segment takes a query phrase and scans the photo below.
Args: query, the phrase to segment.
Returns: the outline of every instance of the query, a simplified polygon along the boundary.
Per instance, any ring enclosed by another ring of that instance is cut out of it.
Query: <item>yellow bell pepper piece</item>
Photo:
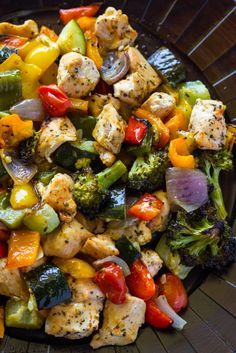
[[[89,102],[85,100],[73,98],[70,98],[70,101],[72,105],[71,104],[71,108],[76,110],[80,110],[87,113],[88,109],[88,104]]]
[[[23,60],[24,60],[27,54],[34,48],[39,45],[39,42],[37,38],[33,39],[29,41],[28,41],[22,46],[18,49],[18,53]]]
[[[43,74],[40,79],[40,83],[44,85],[55,84],[57,84],[57,77],[58,69],[58,65],[54,62]]]
[[[32,136],[33,134],[33,123],[31,120],[25,121],[21,120],[21,119],[17,114],[13,114],[4,117],[0,119],[0,143],[1,147],[13,147],[15,146],[21,141]]]
[[[3,35],[7,34],[8,35],[10,34],[19,36],[24,37],[32,38],[37,36],[39,32],[37,23],[33,20],[29,19],[31,20],[27,20],[22,24],[20,25],[16,25],[8,22],[1,22],[0,25],[0,34]]]
[[[172,139],[176,137],[177,131],[181,130],[186,131],[188,127],[188,122],[182,110],[178,108],[176,108],[171,115],[171,117],[165,124],[165,125],[168,129],[170,133],[170,139]]]
[[[55,32],[55,31],[46,26],[42,26],[40,29],[40,34],[44,34],[48,36],[50,39],[51,40],[55,42],[57,41],[58,37],[58,36]]]
[[[29,208],[35,205],[39,200],[33,187],[30,183],[26,183],[28,184],[15,185],[11,191],[10,200],[11,205],[13,209],[18,209]]]
[[[75,258],[69,259],[54,258],[53,262],[60,268],[62,272],[66,273],[77,279],[82,278],[93,278],[95,274],[95,271],[93,267],[83,260]]]
[[[31,64],[27,64],[22,60],[20,56],[14,53],[12,55],[1,64],[0,65],[0,72],[1,72],[14,69],[19,69],[21,73],[22,83],[22,92],[23,98],[27,99],[32,98],[37,98],[38,96],[37,88],[39,85],[38,80],[41,74],[41,70],[38,66]]]
[[[182,111],[184,114],[188,122],[189,122],[189,119],[192,111],[192,107],[185,99],[181,98],[177,106],[178,109],[182,110]]]
[[[97,38],[93,32],[89,31],[88,30],[85,34],[86,42],[87,43],[86,52],[87,57],[89,57],[95,64],[98,69],[100,69],[103,63],[103,59],[100,54],[99,51],[98,46],[98,42]]]
[[[180,138],[182,137],[174,139],[170,142],[169,149],[169,158],[171,162],[174,167],[185,168],[195,168],[195,161],[194,156],[190,154],[189,149],[188,142],[187,144],[186,138]]]
[[[38,66],[41,70],[41,74],[42,74],[50,67],[60,54],[60,50],[58,45],[47,37],[47,36],[43,34],[38,37],[39,41],[39,45],[35,47],[26,55],[25,59],[25,63],[30,64],[32,64]]]
[[[179,99],[179,93],[177,89],[173,88],[170,84],[166,83],[160,86],[160,90],[164,92],[173,96],[176,102],[176,104],[178,103]]]

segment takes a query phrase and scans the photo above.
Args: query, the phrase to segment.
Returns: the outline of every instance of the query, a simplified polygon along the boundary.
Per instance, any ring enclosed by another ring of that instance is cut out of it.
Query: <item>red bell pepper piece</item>
[[[161,295],[165,295],[167,300],[169,304],[177,313],[186,307],[188,303],[188,299],[186,290],[185,289],[181,280],[175,275],[171,273],[165,273],[167,274],[163,274],[157,281],[157,284],[159,288],[159,294]]]
[[[1,222],[0,223],[0,241],[4,240],[8,240],[10,237],[10,232],[5,225]]]
[[[147,130],[147,125],[143,122],[137,119],[133,116],[132,115],[129,119],[129,120],[125,135],[125,142],[135,145],[137,145],[141,143],[146,134]]]
[[[148,302],[147,300],[146,307],[145,322],[155,327],[155,328],[162,329],[168,328],[172,323],[173,322],[171,318],[168,317],[165,313],[160,310],[154,300],[155,299],[150,299]]]
[[[106,264],[105,267],[104,267],[95,274],[95,281],[100,288],[101,290],[112,303],[117,304],[121,304],[125,302],[127,290],[125,279],[121,268],[117,264],[111,263],[110,264]]]
[[[3,47],[4,45],[8,47],[14,48],[18,48],[24,45],[28,40],[29,39],[25,37],[21,37],[16,35],[6,34],[8,35],[1,35],[0,42],[0,43]]]
[[[49,115],[57,117],[63,116],[66,112],[68,108],[72,106],[71,102],[67,96],[57,85],[53,84],[46,86],[40,86],[39,89],[39,96],[41,99],[45,108],[49,114]]]
[[[147,268],[143,263],[141,260],[136,260],[130,267],[131,274],[130,275],[126,277],[126,282],[129,289],[131,293],[132,294],[146,301],[153,297],[156,291],[156,287],[153,279],[150,273]]]
[[[128,210],[128,214],[135,217],[145,221],[149,221],[159,214],[162,206],[163,202],[153,195],[148,193],[145,193],[135,204],[131,206],[132,207]]]
[[[0,240],[0,258],[3,258],[7,256],[8,252],[8,246],[6,242]]]
[[[85,6],[81,6],[76,8],[64,9],[60,9],[59,13],[61,21],[65,24],[69,22],[72,19],[77,19],[83,16],[91,17],[95,16],[99,9],[101,5],[101,4],[98,3],[96,4]]]

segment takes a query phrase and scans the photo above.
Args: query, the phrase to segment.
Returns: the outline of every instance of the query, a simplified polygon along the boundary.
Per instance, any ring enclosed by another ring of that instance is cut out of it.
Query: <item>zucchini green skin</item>
[[[141,257],[141,254],[137,249],[127,237],[123,235],[123,236],[118,239],[115,243],[116,246],[119,251],[119,256],[129,265],[131,265],[133,262]]]
[[[126,209],[126,191],[124,186],[120,186],[109,190],[109,201],[107,202],[105,207],[103,211],[97,216],[100,218],[110,220],[121,220],[125,219]]]
[[[0,49],[0,64],[2,63],[9,57],[14,53],[17,53],[17,50],[14,48],[10,48],[5,46],[1,48]],[[0,36],[0,42],[1,40],[1,34]]]
[[[27,211],[23,209],[21,210],[14,210],[13,208],[9,207],[0,210],[0,220],[4,225],[10,229],[14,229],[19,228],[22,223],[24,217],[26,212]]]
[[[30,230],[39,232],[41,235],[45,235],[52,232],[53,231],[59,226],[60,222],[59,218],[57,214],[53,208],[49,205],[48,204],[44,204],[41,208],[34,210],[30,210],[24,217],[23,222],[26,227]]]
[[[81,116],[76,112],[70,112],[69,115],[69,117],[71,121],[78,131],[78,129],[81,129],[83,132],[83,138],[90,139],[92,138],[92,131],[93,131],[96,124],[97,120],[95,117],[89,116]]]
[[[163,79],[163,80],[168,82],[174,87],[179,83],[185,80],[186,80],[186,71],[183,63],[172,51],[165,47],[161,47],[153,53],[149,58],[148,61],[150,65],[158,72]]]
[[[48,263],[40,266],[28,272],[23,275],[29,289],[33,294],[36,300],[37,305],[39,310],[44,309],[48,309],[65,301],[71,299],[72,294],[64,275],[58,267],[52,263]]]
[[[68,22],[64,28],[62,30],[57,41],[58,46],[59,45],[62,54],[68,53],[72,51],[75,51],[83,55],[87,54],[86,53],[86,43],[84,35],[78,23],[73,19],[72,20]]]
[[[153,134],[151,124],[145,121],[145,120],[141,120],[146,123],[148,127],[148,128],[147,132],[140,145],[136,146],[130,146],[127,148],[127,152],[134,156],[139,157],[149,154],[151,151],[153,139]],[[138,119],[140,120],[142,119]]]
[[[0,110],[7,110],[15,103],[21,99],[22,95],[22,89],[20,71],[18,70],[12,70],[8,71],[0,72]]]
[[[8,207],[10,206],[10,197],[9,193],[8,193],[4,191],[2,192],[0,192],[0,210],[4,210]]]

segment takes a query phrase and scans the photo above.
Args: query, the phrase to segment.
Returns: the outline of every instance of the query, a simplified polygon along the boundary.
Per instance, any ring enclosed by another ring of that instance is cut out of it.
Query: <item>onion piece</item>
[[[27,165],[23,163],[17,158],[16,153],[15,151],[7,150],[2,150],[1,153],[2,162],[7,172],[13,180],[17,185],[27,183],[32,179],[37,172],[37,166],[33,164],[27,164]]]
[[[205,174],[199,169],[195,169],[179,168],[174,167],[172,168],[168,168],[166,172],[166,183],[167,193],[168,199],[174,211],[180,207],[183,208],[186,212],[190,212],[195,210],[200,207],[207,202],[208,198],[207,178]]]
[[[116,53],[112,52],[112,53],[108,54],[104,60],[103,64],[101,68],[101,76],[104,81],[109,85],[111,85],[120,80],[126,75],[129,70],[130,66],[130,62],[127,53],[123,52],[122,52],[118,57]]]
[[[37,98],[32,98],[34,99],[27,99],[20,102],[11,107],[10,112],[14,114],[18,114],[21,118],[26,120],[41,121],[45,118],[45,113],[41,100]]]
[[[108,262],[112,262],[115,263],[121,267],[123,271],[125,277],[131,274],[128,264],[124,261],[124,260],[116,256],[108,256],[108,257],[101,259],[97,260],[92,264],[96,267],[100,267],[106,263]]]
[[[169,304],[167,300],[165,295],[161,295],[154,299],[159,309],[163,312],[169,317],[173,320],[172,327],[180,331],[182,330],[187,323],[187,322],[176,313]]]

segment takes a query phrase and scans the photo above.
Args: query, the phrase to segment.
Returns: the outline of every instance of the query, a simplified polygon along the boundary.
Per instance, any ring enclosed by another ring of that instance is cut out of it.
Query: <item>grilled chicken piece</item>
[[[126,345],[134,342],[137,337],[138,331],[140,326],[144,323],[145,319],[145,315],[146,305],[143,300],[132,296],[127,294],[126,303],[118,305],[114,304],[108,300],[106,302],[104,312],[104,319],[102,327],[97,334],[95,334],[90,344],[94,349],[98,348],[102,346],[111,345]]]
[[[94,234],[99,234],[104,233],[105,229],[105,224],[104,220],[96,218],[92,220],[85,217],[82,213],[78,212],[76,216],[76,219],[89,231]]]
[[[150,249],[145,249],[141,252],[142,256],[142,260],[143,262],[147,267],[152,277],[156,276],[160,269],[161,269],[163,262],[161,258],[159,256],[154,250]]]
[[[54,256],[64,258],[71,258],[75,256],[81,249],[87,239],[93,235],[82,226],[79,222],[74,219],[72,222],[63,224],[60,229],[47,236],[43,244],[43,248],[45,256]]]
[[[149,111],[156,116],[160,117],[161,119],[167,117],[175,107],[175,101],[174,97],[166,93],[162,92],[155,92],[142,104],[141,108]]]
[[[58,74],[57,79],[58,85],[69,97],[76,98],[87,96],[90,92],[94,90],[99,80],[100,76],[98,71],[93,61],[87,57],[75,52],[71,52],[62,56],[59,65],[58,70]]]
[[[71,177],[67,174],[57,173],[50,182],[44,189],[40,187],[39,191],[41,191],[42,201],[50,205],[55,211],[59,212],[60,217],[61,221],[66,222],[71,222],[75,216],[77,207],[75,202],[73,198],[72,192],[74,183]]]
[[[75,127],[67,117],[55,117],[45,121],[42,125],[40,132],[39,139],[37,147],[37,152],[42,158],[46,158],[50,162],[52,162],[50,156],[59,146],[68,141],[74,141],[77,139]]]
[[[111,103],[118,112],[120,108],[120,103],[118,99],[114,98],[111,94],[105,95],[99,94],[95,93],[97,94],[93,94],[89,99],[89,104],[88,106],[89,112],[92,116],[96,117],[102,112],[103,108],[106,104]]]
[[[144,245],[151,241],[152,237],[152,234],[150,229],[144,221],[142,221],[134,224],[130,226],[123,228],[113,228],[109,227],[104,234],[110,237],[114,240],[120,239],[119,238],[123,235],[124,235],[132,242],[137,242],[141,245]]]
[[[17,297],[28,300],[26,299],[29,297],[29,293],[24,281],[21,277],[20,272],[18,269],[8,269],[7,266],[7,258],[1,258],[0,261],[0,294],[6,296],[13,297]]]
[[[122,47],[133,44],[137,36],[137,32],[129,25],[128,16],[124,14],[123,15],[121,10],[117,10],[112,7],[108,7],[103,15],[98,16],[95,26],[95,33],[98,39],[100,47],[106,50],[112,50],[117,49],[122,46]]]
[[[56,306],[51,309],[47,317],[45,325],[45,333],[58,337],[65,337],[69,339],[80,339],[91,335],[93,331],[98,329],[99,321],[99,314],[103,307],[103,303],[100,301],[84,301],[86,302],[77,303],[61,304]]]
[[[160,190],[152,194],[155,196],[163,202],[163,204],[161,208],[160,213],[149,222],[148,221],[147,225],[151,230],[153,232],[157,231],[160,232],[164,231],[166,229],[169,217],[170,211],[170,204],[168,200],[166,192]]]
[[[118,255],[119,253],[118,249],[115,247],[115,243],[114,242],[110,237],[109,235],[102,234],[100,235],[94,236],[86,240],[85,244],[84,245],[80,251],[94,258],[98,259],[113,255]]]
[[[107,150],[100,145],[96,142],[95,141],[94,146],[99,155],[100,159],[105,166],[109,167],[114,164],[114,163],[116,160],[116,156],[111,152]]]
[[[105,296],[100,289],[93,281],[92,279],[77,279],[70,277],[68,281],[69,286],[72,292],[72,301],[78,303],[88,301],[103,301],[105,298]]]
[[[120,152],[121,146],[124,140],[125,135],[126,123],[118,113],[114,107],[110,102],[109,104],[105,105],[101,113],[97,118],[98,120],[95,127],[93,131],[93,136],[96,141],[103,147],[112,153],[117,154]]]
[[[197,99],[196,103],[193,108],[190,118],[190,122],[188,128],[190,132],[194,133],[194,137],[198,148],[202,149],[217,150],[221,149],[225,145],[226,133],[226,125],[225,120],[223,115],[225,107],[221,101],[213,100],[205,100]]]

